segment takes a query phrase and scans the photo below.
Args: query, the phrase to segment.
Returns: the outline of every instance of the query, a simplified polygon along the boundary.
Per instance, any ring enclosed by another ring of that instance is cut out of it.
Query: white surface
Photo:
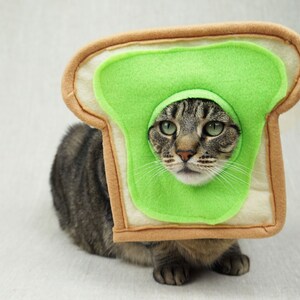
[[[285,157],[288,206],[287,222],[282,232],[275,237],[263,240],[252,240],[242,241],[243,251],[251,256],[251,272],[241,278],[228,277],[208,272],[199,272],[191,284],[181,287],[161,286],[153,281],[150,268],[144,268],[126,264],[120,261],[90,255],[78,249],[59,229],[52,207],[48,181],[50,166],[59,141],[67,125],[75,123],[76,119],[63,104],[60,94],[60,79],[65,65],[77,49],[94,39],[123,31],[153,27],[239,20],[261,20],[281,23],[300,32],[299,12],[300,1],[259,1],[223,1],[170,0],[160,1],[140,0],[47,1],[15,0],[10,1],[0,0],[0,118],[1,122],[0,161],[0,299],[86,299],[272,299],[296,299],[300,294],[300,244],[299,240],[300,226],[300,203],[298,187],[300,170],[300,144],[299,140],[300,122],[300,104],[281,117],[283,150]]]

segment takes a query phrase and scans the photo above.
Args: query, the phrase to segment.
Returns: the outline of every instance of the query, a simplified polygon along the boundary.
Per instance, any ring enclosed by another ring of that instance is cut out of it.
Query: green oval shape
[[[252,171],[259,148],[267,115],[286,94],[287,88],[287,80],[285,67],[281,59],[268,50],[250,42],[225,42],[205,46],[173,48],[161,50],[150,50],[129,52],[111,57],[98,67],[94,76],[94,91],[99,105],[120,127],[125,137],[127,153],[127,179],[131,198],[137,208],[149,217],[167,222],[216,224],[226,221],[238,213],[248,195]],[[155,109],[168,98],[181,91],[203,90],[213,94],[220,99],[221,106],[231,115],[229,107],[233,110],[238,119],[242,132],[242,140],[233,159],[238,163],[244,166],[247,171],[242,173],[228,164],[225,172],[203,186],[192,186],[183,184],[168,172],[155,176],[143,167],[158,159],[152,152],[147,139],[148,124]],[[226,176],[228,181],[223,181],[222,176]]]

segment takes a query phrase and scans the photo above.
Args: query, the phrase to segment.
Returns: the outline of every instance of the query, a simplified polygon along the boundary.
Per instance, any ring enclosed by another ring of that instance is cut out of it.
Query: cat
[[[155,123],[150,128],[148,134],[148,138],[155,151],[159,156],[165,167],[179,180],[187,184],[200,185],[206,183],[222,170],[225,163],[230,157],[237,144],[240,133],[240,129],[224,111],[218,105],[211,101],[195,99],[182,101],[173,103],[165,108],[156,119]]]
[[[189,281],[191,270],[198,267],[207,268],[220,273],[230,275],[241,275],[249,272],[250,264],[248,256],[242,254],[237,240],[231,239],[215,239],[177,240],[171,241],[114,243],[112,237],[113,222],[106,180],[103,157],[102,138],[101,132],[81,123],[70,128],[58,148],[52,167],[50,181],[54,206],[62,229],[69,233],[74,242],[82,248],[91,253],[107,257],[120,258],[133,263],[148,266],[153,266],[153,276],[156,281],[162,284],[175,285],[181,285]],[[159,114],[154,123],[149,129],[148,138],[154,150],[160,158],[164,167],[178,179],[186,184],[201,185],[209,181],[220,171],[235,149],[240,135],[240,129],[226,113],[214,102],[207,99],[185,99],[169,105]]]

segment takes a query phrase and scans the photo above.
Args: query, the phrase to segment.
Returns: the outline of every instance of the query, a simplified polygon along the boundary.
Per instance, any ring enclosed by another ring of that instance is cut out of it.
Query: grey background
[[[300,122],[300,104],[281,117],[282,141],[285,160],[288,209],[286,225],[280,234],[272,238],[261,240],[243,240],[242,245],[245,253],[249,254],[252,260],[250,274],[237,278],[224,276],[208,272],[199,272],[191,284],[178,288],[159,285],[153,281],[151,269],[130,265],[123,262],[90,255],[77,248],[60,230],[52,207],[48,181],[50,166],[59,141],[67,126],[78,121],[62,102],[60,91],[60,79],[65,66],[74,53],[88,42],[109,35],[126,31],[153,27],[185,25],[227,21],[252,20],[270,21],[280,23],[300,32],[299,14],[300,10],[300,1],[251,0],[227,1],[168,0],[164,1],[134,0],[95,0],[73,1],[54,0],[48,1],[20,0],[0,1],[0,133],[0,299],[190,299],[248,299],[252,298],[269,299],[293,299],[300,296],[299,215],[300,209],[298,191],[300,168],[300,144],[299,140]]]

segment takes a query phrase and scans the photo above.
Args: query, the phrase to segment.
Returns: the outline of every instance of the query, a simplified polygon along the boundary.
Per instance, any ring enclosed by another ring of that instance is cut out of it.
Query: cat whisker
[[[240,173],[242,175],[249,176],[250,174],[251,178],[251,182],[256,183],[260,183],[260,181],[257,177],[256,179],[256,175],[263,175],[267,176],[265,175],[267,174],[260,172],[259,173],[257,172],[250,172],[238,166],[232,165],[231,164],[231,169],[238,173]],[[251,173],[253,173],[252,175],[251,177]]]
[[[142,168],[138,170],[136,170],[136,174],[137,173],[141,174],[142,172],[142,174],[152,169],[154,169],[160,165],[153,165],[151,166],[147,166],[149,167]]]
[[[144,175],[146,176],[141,176],[136,180],[136,184],[145,180],[149,181],[152,177],[153,176],[157,175],[155,174],[161,171],[163,169],[158,169],[160,170],[156,170],[152,173],[146,174],[149,176]]]
[[[216,170],[212,169],[208,169],[207,171],[212,175],[212,179],[216,179],[217,180],[222,184],[223,184],[225,188],[229,190],[227,185],[226,184],[225,182],[224,184],[225,179],[221,176],[220,175]],[[229,181],[228,184],[230,184]],[[223,182],[222,180],[223,178]]]
[[[236,166],[234,167],[239,168],[245,171],[253,172],[259,174],[263,175],[267,175],[267,173],[263,171],[264,172],[261,172],[257,170],[255,170],[244,165],[240,163],[234,162],[229,162],[225,160],[221,160],[221,159],[218,161],[227,162],[231,165],[229,166]]]
[[[136,170],[144,168],[148,166],[151,166],[157,164],[161,164],[161,162],[157,160],[156,160],[149,162],[140,166],[134,169]]]
[[[249,175],[249,172],[246,172],[248,171],[234,165],[231,165],[230,167],[231,169],[236,171],[237,172],[241,173],[245,175]]]
[[[140,174],[143,170],[139,170],[141,171],[137,173],[138,177],[138,180],[135,182],[137,183],[141,181],[143,179],[148,176],[150,176],[157,171],[162,169],[166,169],[162,166],[164,165],[158,164],[160,165],[155,165],[151,168],[146,170],[146,172],[142,172],[144,173]]]
[[[220,177],[222,179],[229,185],[230,185],[233,190],[234,188],[234,187],[228,178],[227,178],[222,174],[222,170],[214,168],[212,171],[214,172],[216,178]]]
[[[166,172],[168,171],[164,168],[163,168],[161,169],[160,169],[156,172],[153,174],[152,175],[150,178],[149,176],[148,183],[151,183],[155,180],[153,179],[158,179],[158,177],[159,177]]]
[[[158,165],[155,165],[150,167],[142,169],[141,169],[135,172],[138,176],[146,174],[149,172],[151,172],[151,170],[155,170],[160,168],[162,166]]]
[[[144,165],[146,166],[141,166],[137,168],[135,168],[135,170],[138,176],[141,175],[148,174],[146,173],[151,172],[151,170],[155,170],[161,167],[162,167],[164,166],[160,163],[162,162],[153,162],[152,164]]]
[[[243,175],[250,176],[251,176],[251,182],[252,181],[258,183],[261,181],[255,176],[259,175],[255,172],[252,172],[253,173],[252,176],[251,175],[251,171],[250,173],[244,170],[233,167],[232,169],[236,172],[241,174]],[[267,175],[265,174],[264,174],[265,176]]]
[[[140,182],[138,181],[142,180],[148,176],[150,176],[157,171],[163,168],[159,167],[158,168],[154,168],[149,170],[148,171],[143,173],[137,174],[136,178],[136,182]]]
[[[147,166],[143,168],[141,168],[138,170],[135,171],[138,173],[143,173],[144,175],[145,171],[147,173],[148,171],[155,170],[155,169],[163,167],[163,165],[159,163],[160,164],[155,164]]]
[[[240,184],[250,185],[248,184],[250,183],[246,181],[241,179],[242,178],[237,177],[231,173],[229,173],[229,172],[225,170],[221,173],[223,173],[222,175],[227,177],[229,180],[234,181]]]

